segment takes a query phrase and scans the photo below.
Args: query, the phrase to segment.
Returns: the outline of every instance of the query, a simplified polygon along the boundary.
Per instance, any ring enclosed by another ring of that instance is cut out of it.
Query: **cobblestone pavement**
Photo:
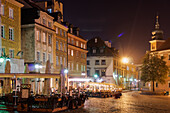
[[[170,113],[170,96],[162,97],[164,96],[156,96],[140,95],[139,92],[126,92],[128,93],[123,93],[122,97],[120,99],[108,98],[89,98],[89,100],[87,100],[84,107],[80,109],[67,111],[63,112],[65,113]]]

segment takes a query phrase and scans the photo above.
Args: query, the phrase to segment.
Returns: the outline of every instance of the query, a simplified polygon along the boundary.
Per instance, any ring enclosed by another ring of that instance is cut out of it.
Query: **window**
[[[73,56],[73,50],[71,50],[71,56]]]
[[[70,49],[68,49],[68,55],[70,55]]]
[[[93,49],[93,53],[96,53],[96,49]]]
[[[58,27],[56,27],[56,34],[58,34]]]
[[[46,62],[46,53],[43,53],[43,62]]]
[[[56,65],[59,65],[58,58],[58,56],[56,56]]]
[[[100,71],[99,70],[95,70],[95,75],[96,73],[99,77],[100,75]]]
[[[46,25],[46,21],[44,17],[43,20],[43,24]]]
[[[72,43],[74,46],[74,40],[72,38]]]
[[[9,38],[10,40],[14,40],[14,29],[13,28],[9,28]]]
[[[72,62],[72,71],[74,68],[74,64]]]
[[[37,61],[40,61],[40,52],[37,52]]]
[[[62,41],[61,43],[60,41],[60,50],[63,51]]]
[[[4,27],[5,26],[1,25],[1,37],[4,38],[5,38],[5,34]]]
[[[60,64],[62,65],[63,64],[62,61],[62,57],[60,57]]]
[[[1,54],[2,56],[5,55],[5,48],[2,48]]]
[[[70,29],[70,33],[73,33],[73,29],[71,27]]]
[[[14,58],[14,50],[9,50],[9,56],[10,58]]]
[[[114,60],[114,65],[116,65],[116,60]]]
[[[81,71],[83,71],[83,65],[81,65]]]
[[[38,29],[36,35],[38,41],[42,40],[41,39],[40,32]]]
[[[170,81],[168,81],[168,86],[170,89]]]
[[[86,45],[84,43],[84,49],[86,49]]]
[[[68,63],[68,70],[70,70],[70,63]]]
[[[52,23],[50,22],[48,22],[48,27],[52,27]]]
[[[158,87],[158,83],[156,81],[156,87]]]
[[[81,43],[81,48],[83,48],[83,43]]]
[[[162,60],[164,57],[162,53],[161,58]]]
[[[99,65],[99,60],[95,60],[95,65]]]
[[[1,4],[1,15],[4,15],[4,5]]]
[[[76,40],[76,46],[80,45],[79,44],[78,40],[77,42]]]
[[[87,72],[87,76],[90,76],[90,70],[88,68]]]
[[[52,13],[52,9],[51,8],[46,10],[49,11],[47,12]]]
[[[76,65],[77,71],[79,71],[79,65],[78,64]]]
[[[12,18],[13,20],[13,9],[11,8],[9,8],[9,18]]]
[[[60,29],[60,34],[62,37],[62,29]]]
[[[106,65],[106,60],[102,60],[101,64],[104,65]]]
[[[66,52],[66,44],[64,44],[64,52]]]
[[[48,54],[48,59],[51,63],[51,54]]]
[[[90,61],[88,59],[87,61],[87,65],[90,65]]]
[[[58,42],[57,40],[56,42],[56,49],[58,50],[59,49]]]
[[[76,51],[76,55],[78,58],[79,52],[79,51]]]
[[[103,53],[104,51],[104,49],[102,47],[100,50],[100,53]]]
[[[53,36],[49,35],[48,36],[48,44],[52,44],[51,41],[52,43],[51,39],[53,39],[51,37]]]
[[[85,64],[84,66],[84,72],[86,69]]]
[[[68,38],[68,43],[70,43],[70,38]]]
[[[170,60],[170,53],[168,56],[168,60]]]
[[[129,70],[129,66],[127,66],[127,70]]]
[[[97,43],[97,38],[95,38],[95,43]]]
[[[43,33],[43,42],[46,42],[46,33]]]
[[[106,70],[104,69],[101,70],[101,75],[103,76],[107,76],[105,74]]]
[[[66,37],[66,31],[64,31],[64,37]]]

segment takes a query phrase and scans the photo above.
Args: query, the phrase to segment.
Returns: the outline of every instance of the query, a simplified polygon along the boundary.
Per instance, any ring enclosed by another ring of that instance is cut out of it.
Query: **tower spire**
[[[158,22],[159,17],[157,13],[156,20],[155,29],[159,29],[159,20]]]

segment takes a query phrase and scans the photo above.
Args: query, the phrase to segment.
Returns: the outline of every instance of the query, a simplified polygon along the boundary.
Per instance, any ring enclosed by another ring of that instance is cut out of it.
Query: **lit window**
[[[70,70],[70,63],[68,63],[68,70]]]
[[[96,49],[93,49],[93,53],[96,53]]]
[[[4,15],[4,5],[1,4],[1,14]]]
[[[81,48],[83,48],[83,43],[81,43]]]
[[[40,31],[37,30],[36,36],[38,41],[40,41],[41,37],[40,36]]]
[[[73,56],[73,50],[71,50],[71,56]]]
[[[11,8],[9,8],[9,18],[12,18],[13,20],[13,9]]]
[[[86,69],[85,64],[84,66],[84,72]]]
[[[76,42],[76,46],[80,45],[79,44],[77,40]]]
[[[107,76],[105,75],[106,71],[105,69],[104,69],[101,70],[101,75],[103,76]]]
[[[9,38],[10,40],[14,40],[14,29],[10,28],[9,29]]]
[[[70,55],[70,49],[68,49],[68,55]]]
[[[43,42],[46,42],[46,33],[43,33]]]
[[[62,57],[60,57],[60,64],[62,65],[63,64],[62,61]]]
[[[73,29],[71,27],[70,29],[70,33],[73,33]]]
[[[81,65],[81,71],[83,71],[83,65]]]
[[[9,56],[10,58],[14,58],[14,50],[9,50]]]
[[[70,38],[68,38],[68,43],[70,43]]]
[[[1,25],[1,37],[4,38],[5,38],[5,31],[3,30],[5,30],[3,25]]]
[[[86,45],[84,43],[84,49],[86,49]]]
[[[97,38],[95,38],[95,43],[97,43]]]
[[[46,62],[46,53],[43,53],[43,62]]]
[[[58,34],[58,28],[56,26],[56,34]]]

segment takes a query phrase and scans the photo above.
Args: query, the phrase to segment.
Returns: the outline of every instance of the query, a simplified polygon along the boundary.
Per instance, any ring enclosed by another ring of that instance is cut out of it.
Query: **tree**
[[[167,78],[167,74],[169,71],[168,66],[167,66],[165,61],[163,59],[165,58],[159,58],[157,54],[153,54],[147,53],[144,59],[143,60],[143,64],[141,68],[141,73],[142,71],[141,76],[142,74],[141,79],[141,80],[145,82],[153,82],[153,91],[155,91],[154,86],[154,82],[156,81],[162,84],[166,83],[165,82],[166,76]]]

